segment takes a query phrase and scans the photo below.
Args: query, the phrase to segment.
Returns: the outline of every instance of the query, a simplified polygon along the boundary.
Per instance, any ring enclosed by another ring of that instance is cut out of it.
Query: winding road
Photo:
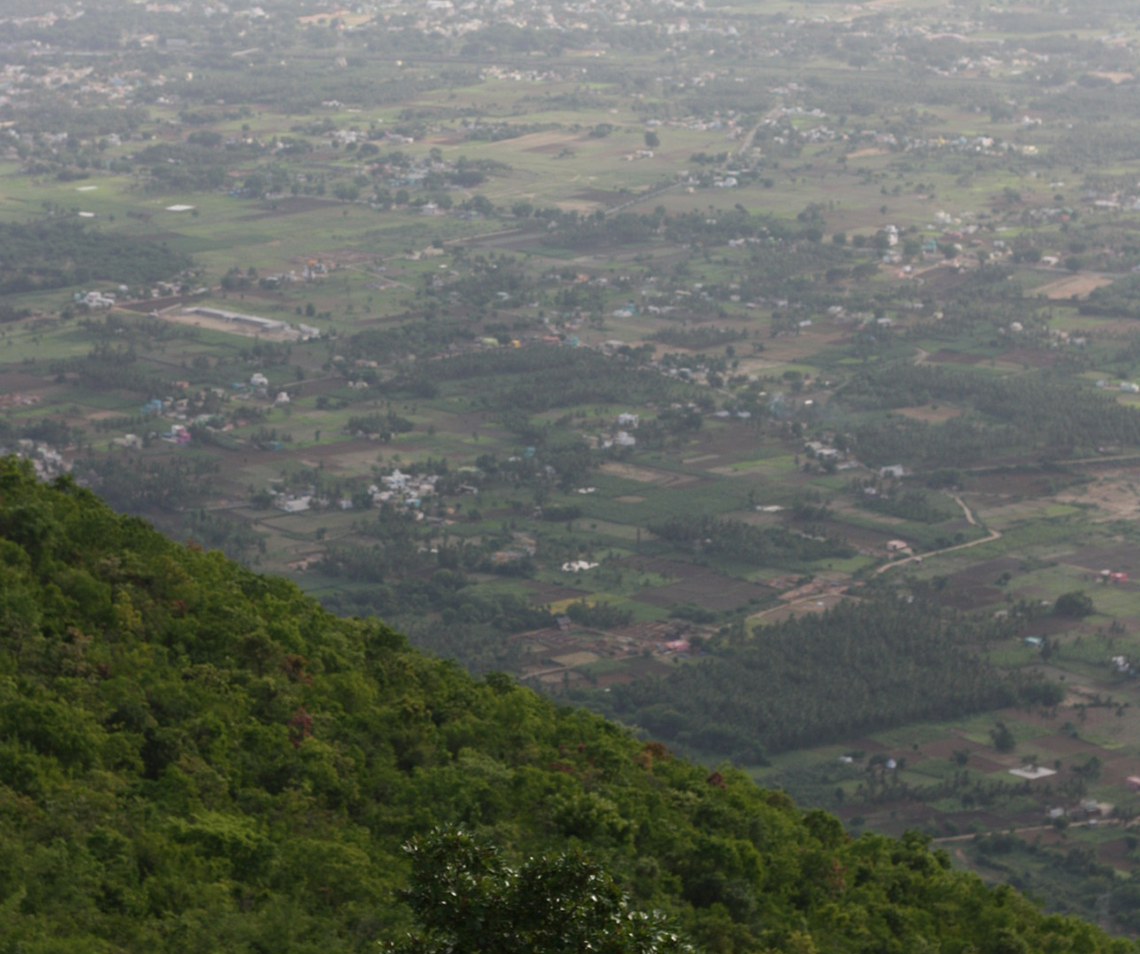
[[[988,531],[988,536],[927,553],[913,555],[904,559],[885,564],[877,568],[874,575],[878,575],[891,569],[913,562],[921,562],[926,559],[943,554],[966,549],[996,540],[1001,538],[1001,532],[993,529]],[[968,523],[973,526],[979,525],[973,513],[959,495],[950,495],[955,502],[961,507]]]

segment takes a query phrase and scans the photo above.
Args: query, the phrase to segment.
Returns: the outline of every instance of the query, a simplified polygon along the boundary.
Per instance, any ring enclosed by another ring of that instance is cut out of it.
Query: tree
[[[1016,746],[1016,740],[1013,734],[1004,722],[998,722],[996,726],[989,731],[995,748],[998,752],[1005,753],[1011,752]]]
[[[1085,617],[1094,613],[1095,609],[1092,599],[1082,591],[1070,591],[1059,596],[1054,605],[1054,615],[1059,617],[1076,619]]]
[[[494,846],[483,844],[463,831],[437,831],[425,838],[414,838],[404,847],[412,862],[411,887],[403,893],[424,930],[386,948],[392,954],[565,954],[592,952],[604,954],[651,954],[692,950],[657,917],[632,910],[620,887],[608,873],[576,851],[528,858],[518,869],[507,864]]]
[[[650,149],[654,149],[660,146],[660,139],[656,132],[648,131],[644,135],[645,146]]]

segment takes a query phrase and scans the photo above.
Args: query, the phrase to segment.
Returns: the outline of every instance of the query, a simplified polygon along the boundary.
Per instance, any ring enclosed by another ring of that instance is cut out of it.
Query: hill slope
[[[578,846],[613,873],[640,906],[668,911],[707,951],[941,951],[1125,953],[1134,947],[1071,919],[1044,915],[1010,889],[989,890],[973,876],[951,872],[946,855],[930,852],[922,838],[847,837],[836,819],[808,811],[730,771],[709,774],[580,710],[560,708],[498,676],[476,684],[454,664],[425,657],[379,622],[333,618],[286,580],[256,576],[219,555],[173,544],[136,519],[120,517],[68,481],[48,488],[13,460],[0,461],[0,907],[6,951],[368,951],[411,923],[396,893],[409,876],[400,845],[411,835],[454,824],[488,835],[512,855]]]

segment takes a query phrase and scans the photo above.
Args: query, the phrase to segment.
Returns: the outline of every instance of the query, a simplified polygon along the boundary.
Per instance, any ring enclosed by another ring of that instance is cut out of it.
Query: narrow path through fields
[[[877,568],[875,572],[876,576],[893,568],[914,562],[919,562],[943,554],[963,550],[1000,539],[1002,535],[1000,531],[990,529],[988,536],[942,549],[922,554],[917,554],[898,561],[885,564]],[[953,494],[953,498],[963,510],[967,520],[972,525],[978,525],[972,512],[959,496]]]

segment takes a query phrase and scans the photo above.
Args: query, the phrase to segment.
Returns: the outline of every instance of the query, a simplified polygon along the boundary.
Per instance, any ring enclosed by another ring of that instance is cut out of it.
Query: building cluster
[[[596,440],[596,446],[601,449],[620,448],[630,448],[636,446],[638,439],[630,432],[638,428],[640,421],[639,415],[626,412],[618,414],[612,429],[607,433],[599,435]]]
[[[320,329],[314,326],[299,323],[294,325],[284,321],[210,307],[196,306],[184,310],[183,313],[189,315],[198,315],[216,320],[249,328],[253,330],[293,340],[303,341],[320,337]],[[160,317],[159,313],[154,313],[154,317]]]
[[[19,458],[30,461],[38,478],[42,480],[50,480],[70,472],[73,465],[64,458],[61,452],[48,443],[29,439],[19,439],[9,446],[0,445],[0,458],[11,453]]]
[[[386,505],[418,510],[424,498],[434,495],[439,475],[433,474],[414,476],[403,473],[397,468],[391,473],[380,478],[379,483],[370,485],[367,491],[374,505]]]

